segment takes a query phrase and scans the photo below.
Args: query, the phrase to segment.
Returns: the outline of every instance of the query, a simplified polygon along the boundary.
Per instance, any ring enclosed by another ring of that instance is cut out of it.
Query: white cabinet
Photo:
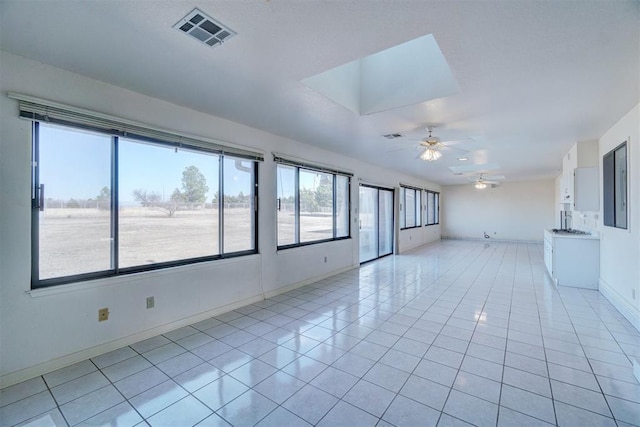
[[[561,186],[560,203],[573,203],[574,195],[574,171],[577,165],[577,143],[563,158],[563,170],[561,182]]]
[[[544,246],[544,259],[547,270],[554,281],[557,285],[593,289],[598,289],[599,275],[599,239],[591,235],[560,235],[545,229]]]
[[[561,203],[573,203],[574,199],[574,170],[569,170],[563,173],[561,182],[562,186],[561,197]]]
[[[583,141],[575,144],[567,154],[563,157],[562,166],[562,174],[560,182],[560,203],[565,204],[570,204],[570,210],[585,212],[599,211],[599,180],[598,157],[598,146],[597,141],[593,141]]]
[[[575,168],[574,175],[573,210],[584,212],[593,212],[599,210],[599,171],[598,167],[583,167],[581,168]]]

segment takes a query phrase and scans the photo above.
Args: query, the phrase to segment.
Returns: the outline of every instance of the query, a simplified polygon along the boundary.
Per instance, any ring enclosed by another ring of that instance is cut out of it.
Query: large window
[[[426,212],[425,225],[432,225],[439,224],[439,193],[428,190],[425,190],[426,200]]]
[[[339,239],[349,237],[350,230],[349,209],[349,191],[350,181],[349,176],[336,172],[316,169],[307,165],[296,165],[277,163],[277,228],[278,248],[294,247],[306,244]]]
[[[256,161],[190,145],[146,137],[116,136],[92,130],[34,122],[33,250],[33,288],[160,268],[257,252],[256,241],[256,211],[257,165]]]
[[[415,188],[402,186],[400,190],[400,225],[401,229],[413,228],[421,226],[422,211],[421,190]]]

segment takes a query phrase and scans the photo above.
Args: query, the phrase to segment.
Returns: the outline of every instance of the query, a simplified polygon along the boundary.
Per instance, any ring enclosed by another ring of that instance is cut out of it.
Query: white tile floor
[[[555,289],[545,274],[540,245],[445,241],[402,256],[388,257],[294,291],[120,349],[0,391],[0,425],[55,425],[250,426],[345,426],[510,425],[623,426],[640,425],[640,386],[632,374],[631,357],[640,358],[640,335],[598,292],[568,288]]]

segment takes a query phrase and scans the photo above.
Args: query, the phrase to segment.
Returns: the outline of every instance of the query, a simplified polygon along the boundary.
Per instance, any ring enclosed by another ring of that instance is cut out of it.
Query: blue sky
[[[110,177],[111,137],[103,135],[41,124],[40,129],[40,183],[45,184],[45,197],[62,200],[95,198],[104,186],[110,187]],[[154,192],[168,199],[173,191],[182,187],[182,173],[186,167],[196,166],[205,177],[209,190],[206,198],[209,202],[218,188],[218,171],[219,155],[205,155],[182,149],[176,151],[172,148],[136,142],[120,137],[119,144],[119,180],[120,200],[122,204],[133,203],[133,190],[138,189]],[[235,195],[242,191],[246,194],[250,191],[252,183],[251,174],[241,169],[250,166],[250,161],[237,161],[233,158],[225,157],[225,184],[227,193]]]

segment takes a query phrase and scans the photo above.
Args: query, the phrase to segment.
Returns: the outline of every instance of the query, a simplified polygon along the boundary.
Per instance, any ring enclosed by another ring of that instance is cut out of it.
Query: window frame
[[[402,222],[400,226],[400,230],[405,230],[423,227],[422,212],[422,189],[406,185],[400,185],[400,218]],[[408,189],[414,191],[414,203],[413,210],[415,213],[415,225],[410,226],[406,226],[407,212],[408,212],[406,204],[406,190]]]
[[[440,192],[435,191],[426,189],[423,189],[426,195],[425,200],[426,201],[425,206],[425,216],[424,225],[425,227],[435,225],[439,225],[439,221],[440,217],[439,212],[440,207],[439,200]],[[434,200],[434,221],[432,224],[429,220],[429,194],[433,194]]]
[[[336,241],[350,239],[352,230],[351,225],[351,182],[352,175],[348,173],[324,168],[304,163],[292,162],[287,161],[279,157],[274,157],[274,161],[276,165],[276,187],[279,176],[277,169],[281,166],[295,169],[294,170],[294,243],[280,245],[278,241],[278,221],[277,217],[281,207],[281,199],[276,195],[276,250],[283,250]],[[300,170],[307,172],[312,172],[332,175],[332,233],[333,237],[329,238],[301,242],[300,203]],[[347,212],[348,216],[346,236],[337,236],[337,215],[338,211],[337,200],[337,194],[338,176],[346,177],[347,181]]]
[[[40,118],[32,118],[32,183],[31,206],[31,289],[39,289],[54,286],[157,270],[180,266],[250,255],[259,253],[258,195],[259,191],[259,160],[232,153],[227,157],[244,159],[252,162],[253,168],[253,249],[225,253],[223,245],[224,239],[224,211],[224,151],[213,148],[169,141],[141,135],[121,135],[116,132],[109,132],[102,128],[51,118],[46,122],[69,130],[88,131],[98,134],[109,136],[111,140],[110,179],[111,190],[110,217],[112,243],[110,252],[111,260],[111,269],[44,279],[40,279],[39,274],[40,259],[39,258],[40,242],[39,237],[40,219],[39,211],[44,208],[42,204],[43,193],[40,182]],[[118,153],[119,141],[121,137],[129,141],[140,143],[148,143],[176,149],[183,148],[196,152],[218,155],[218,172],[220,176],[218,184],[219,197],[218,216],[219,250],[218,254],[126,267],[119,267],[119,198]]]
[[[629,148],[628,141],[625,141],[620,144],[602,156],[603,186],[603,226],[625,230],[629,229]],[[616,180],[616,174],[623,171],[624,173],[624,179]],[[623,156],[622,165],[617,160],[617,154],[620,152]],[[624,225],[618,219],[620,214],[624,214]],[[618,187],[618,182],[623,186],[621,195]]]

